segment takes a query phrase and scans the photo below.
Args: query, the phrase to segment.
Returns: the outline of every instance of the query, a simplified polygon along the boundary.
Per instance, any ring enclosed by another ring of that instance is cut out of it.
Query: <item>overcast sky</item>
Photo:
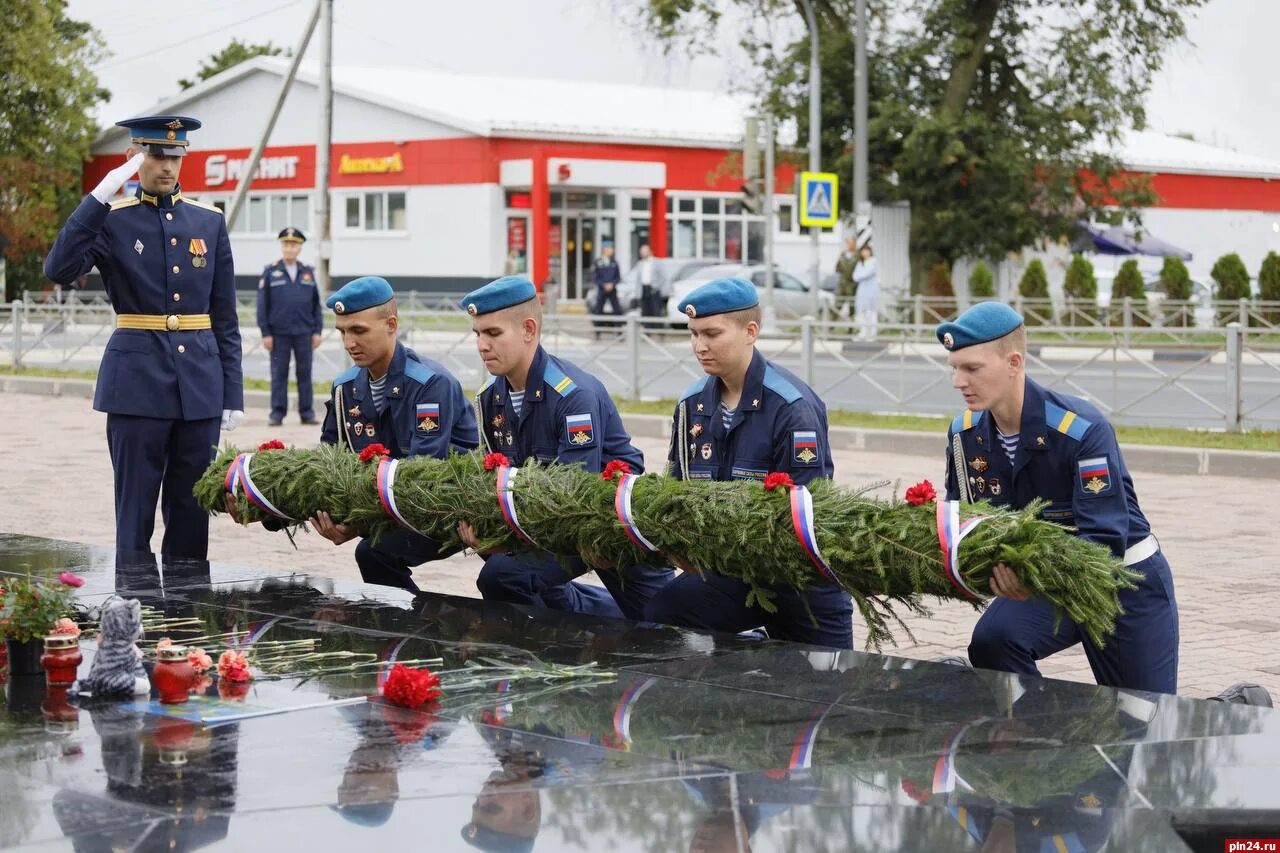
[[[429,65],[450,71],[560,78],[590,77],[595,80],[724,90],[743,69],[730,38],[719,45],[723,58],[668,57],[646,41],[630,19],[638,0],[469,0],[465,3],[413,0],[336,0],[334,50],[336,63]],[[1275,0],[1212,0],[1189,21],[1190,41],[1173,49],[1148,101],[1150,127],[1168,132],[1189,131],[1201,140],[1280,161],[1280,95],[1274,39],[1280,28],[1280,3]],[[178,90],[177,79],[192,76],[202,60],[234,38],[294,47],[314,0],[189,0],[161,15],[154,0],[69,0],[69,14],[92,22],[104,36],[111,54],[98,69],[101,81],[112,92],[113,100],[99,112],[103,125],[134,115]]]

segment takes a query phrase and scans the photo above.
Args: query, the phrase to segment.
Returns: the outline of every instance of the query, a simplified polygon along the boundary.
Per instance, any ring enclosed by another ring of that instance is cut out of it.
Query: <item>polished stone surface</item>
[[[245,712],[259,715],[208,726],[144,702],[62,701],[37,678],[10,679],[0,714],[0,847],[100,850],[374,849],[660,851],[673,850],[1222,850],[1224,837],[1280,837],[1280,714],[1266,710],[1013,676],[959,667],[588,618],[432,595],[215,564],[149,565],[145,559],[62,542],[0,534],[0,575],[71,570],[86,578],[78,601],[90,613],[116,591],[127,592],[169,619],[191,620],[166,632],[177,640],[236,631],[239,645],[313,639],[318,650],[384,661],[443,657],[447,695],[425,711],[409,711],[377,701],[377,670],[355,675],[299,658],[255,667],[255,679],[241,697],[211,684],[180,713]],[[595,664],[615,676],[608,680],[500,680],[494,662],[523,666]],[[81,674],[87,673],[94,645],[86,640]]]

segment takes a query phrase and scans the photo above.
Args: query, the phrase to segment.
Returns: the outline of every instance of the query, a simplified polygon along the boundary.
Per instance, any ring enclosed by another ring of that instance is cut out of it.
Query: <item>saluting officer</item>
[[[765,359],[754,347],[762,323],[757,290],[748,280],[730,278],[716,280],[692,291],[678,307],[688,316],[694,354],[707,375],[687,389],[676,406],[669,459],[673,474],[683,480],[762,480],[771,472],[787,472],[798,486],[833,474],[825,403],[798,377]],[[646,615],[648,620],[704,629],[737,632],[764,625],[772,637],[842,648],[852,648],[852,600],[838,585],[815,576],[813,584],[802,593],[788,587],[774,587],[778,611],[772,614],[746,603],[750,588],[744,582],[713,573],[687,571],[651,599]]]
[[[207,559],[208,515],[193,498],[192,488],[213,457],[221,429],[234,430],[243,416],[241,353],[231,248],[222,214],[216,207],[183,197],[178,180],[188,134],[202,125],[190,117],[163,115],[118,122],[131,134],[125,164],[112,170],[78,206],[60,232],[45,262],[45,273],[53,282],[75,286],[80,276],[97,266],[116,315],[116,328],[106,346],[95,389],[94,409],[107,413],[107,438],[115,475],[116,551],[149,557],[157,499],[161,494],[165,531],[161,548],[162,558]],[[132,196],[107,203],[136,172],[140,186]]]
[[[272,427],[280,425],[287,411],[288,374],[291,354],[296,361],[296,377],[298,389],[298,411],[303,424],[317,424],[313,407],[312,354],[322,341],[323,319],[314,269],[297,260],[306,237],[295,227],[285,227],[278,235],[283,258],[265,267],[258,284],[257,315],[263,346],[270,353],[271,375],[271,407],[269,422]]]
[[[938,325],[936,335],[947,351],[955,388],[962,393],[968,409],[954,419],[948,433],[947,498],[953,500],[980,500],[1020,508],[1038,499],[1047,501],[1042,518],[1075,529],[1082,538],[1104,545],[1141,577],[1137,589],[1120,591],[1121,614],[1105,648],[1099,648],[1065,615],[1055,631],[1056,614],[1050,603],[1033,597],[1011,569],[998,563],[991,581],[996,596],[976,625],[968,651],[974,666],[1039,676],[1036,661],[1081,642],[1099,685],[1169,693],[1176,693],[1179,637],[1178,616],[1170,568],[1142,510],[1111,425],[1097,408],[1080,398],[1050,391],[1025,375],[1026,333],[1021,315],[1003,303],[985,302],[972,307],[953,322]]]
[[[505,454],[516,467],[527,459],[580,465],[588,472],[599,473],[613,459],[627,462],[633,474],[643,473],[643,454],[632,445],[612,398],[597,379],[571,363],[548,354],[540,344],[542,310],[535,287],[526,277],[510,276],[499,279],[465,296],[460,304],[471,317],[478,350],[491,377],[478,396],[481,436],[488,450]],[[639,566],[629,569],[624,583],[615,569],[598,571],[608,591],[570,580],[593,569],[578,558],[561,558],[546,552],[541,556],[494,553],[488,555],[476,582],[483,598],[619,618],[641,618],[646,600],[672,577],[670,570]],[[464,522],[458,527],[461,540],[474,549],[479,544],[472,527]]]
[[[390,450],[392,458],[423,456],[445,458],[449,453],[473,451],[479,442],[474,414],[459,382],[442,364],[414,352],[397,341],[398,315],[393,291],[386,279],[372,276],[355,279],[327,298],[325,305],[336,313],[336,327],[355,366],[334,378],[320,441],[345,446],[356,452],[378,442]],[[418,591],[410,568],[448,555],[437,541],[405,528],[385,534],[375,542],[365,537],[356,548],[356,558],[363,581]],[[327,512],[320,512],[310,521],[318,533],[338,545],[360,535],[354,526],[335,523]]]

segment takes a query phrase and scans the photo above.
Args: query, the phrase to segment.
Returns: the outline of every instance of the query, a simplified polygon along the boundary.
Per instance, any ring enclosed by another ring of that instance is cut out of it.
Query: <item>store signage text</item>
[[[208,186],[218,186],[228,182],[239,182],[250,159],[230,159],[224,155],[210,155],[206,161],[205,168],[205,181]],[[300,156],[286,156],[264,157],[259,163],[256,180],[288,180],[296,178]]]
[[[370,174],[399,173],[404,171],[403,157],[399,152],[395,154],[383,157],[352,157],[345,154],[341,157],[338,168],[338,174]]]

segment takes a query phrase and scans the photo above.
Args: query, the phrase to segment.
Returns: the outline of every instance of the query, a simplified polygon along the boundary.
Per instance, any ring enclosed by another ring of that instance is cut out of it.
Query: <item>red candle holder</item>
[[[68,701],[68,687],[55,685],[49,681],[45,697],[41,704],[41,709],[47,731],[64,734],[78,730],[80,710]]]
[[[157,650],[157,662],[151,679],[157,689],[159,701],[165,704],[181,704],[188,700],[190,690],[196,680],[196,673],[188,660],[186,647],[168,646]]]
[[[69,687],[75,682],[78,668],[83,659],[78,636],[60,634],[48,635],[44,640],[44,652],[40,660],[46,674],[47,684],[53,687]]]

